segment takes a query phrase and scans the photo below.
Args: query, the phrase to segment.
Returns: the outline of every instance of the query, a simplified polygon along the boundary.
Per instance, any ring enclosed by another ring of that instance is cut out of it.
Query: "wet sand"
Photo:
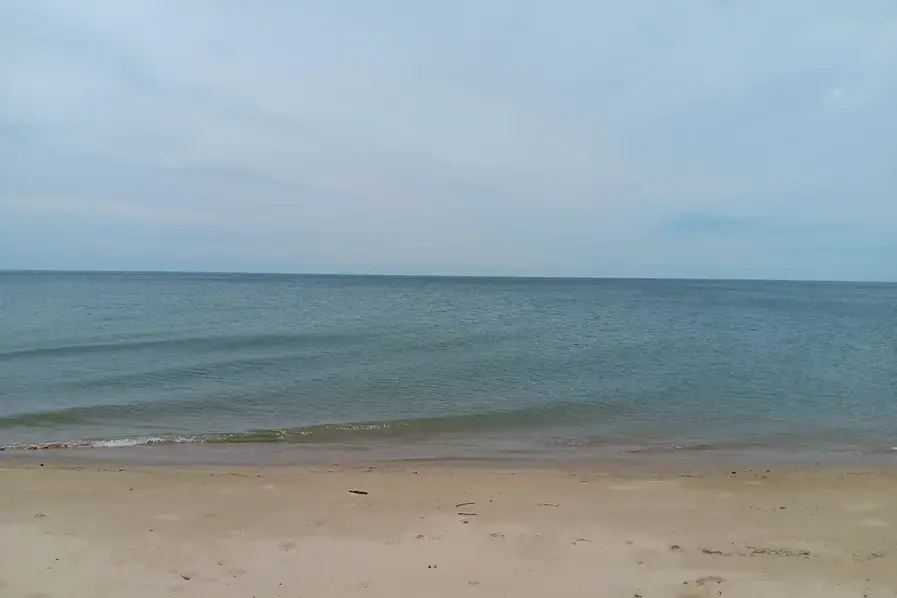
[[[642,598],[897,596],[897,470],[745,469],[706,472],[594,464],[517,467],[510,464],[389,463],[360,466],[170,467],[113,467],[93,462],[74,464],[10,460],[0,463],[0,592],[4,598],[208,596],[231,597],[421,596],[541,598],[545,595]]]

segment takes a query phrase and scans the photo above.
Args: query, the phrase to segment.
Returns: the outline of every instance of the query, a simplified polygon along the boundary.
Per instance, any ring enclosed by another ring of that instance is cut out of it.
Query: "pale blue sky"
[[[13,0],[0,4],[0,268],[202,270],[897,280],[897,2],[890,0],[499,1],[346,0],[339,2],[195,0],[97,1]]]

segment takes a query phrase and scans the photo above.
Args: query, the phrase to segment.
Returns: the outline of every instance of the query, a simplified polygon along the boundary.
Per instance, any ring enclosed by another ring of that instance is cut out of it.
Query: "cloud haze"
[[[685,276],[897,280],[897,3],[884,1],[608,2],[501,0],[433,3],[393,0],[378,2],[99,1],[57,2],[31,0],[0,4],[0,268],[143,269],[612,276]]]

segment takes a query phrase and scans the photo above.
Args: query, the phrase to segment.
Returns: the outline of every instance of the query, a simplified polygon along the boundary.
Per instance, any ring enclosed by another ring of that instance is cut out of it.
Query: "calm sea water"
[[[643,451],[809,451],[892,454],[897,442],[897,285],[871,284],[630,280],[563,280],[84,273],[0,273],[0,445],[10,448],[63,440],[96,447],[169,444],[272,446],[298,456],[333,447],[403,455],[482,456]]]

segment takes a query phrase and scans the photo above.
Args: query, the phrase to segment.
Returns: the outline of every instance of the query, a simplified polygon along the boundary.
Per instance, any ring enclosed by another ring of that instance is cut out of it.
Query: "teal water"
[[[0,278],[0,446],[10,449],[51,442],[73,442],[81,446],[271,444],[296,456],[321,447],[350,447],[393,454],[478,455],[703,450],[886,454],[897,445],[897,285],[877,284],[631,280],[570,280],[119,273],[1,273]]]

